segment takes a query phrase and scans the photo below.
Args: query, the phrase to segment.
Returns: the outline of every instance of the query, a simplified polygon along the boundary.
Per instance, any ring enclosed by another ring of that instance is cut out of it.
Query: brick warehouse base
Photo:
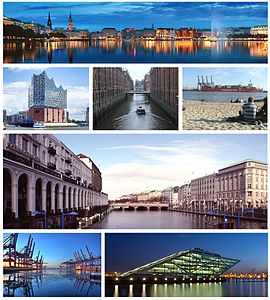
[[[42,122],[61,123],[66,122],[65,113],[66,112],[62,109],[54,108],[41,108],[31,107],[28,112],[27,115],[27,117],[32,119],[35,121]]]

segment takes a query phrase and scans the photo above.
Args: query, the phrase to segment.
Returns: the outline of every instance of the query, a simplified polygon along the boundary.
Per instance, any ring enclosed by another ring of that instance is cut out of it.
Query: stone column
[[[59,195],[58,208],[59,209],[60,209],[62,213],[63,209],[63,191],[60,191],[59,189],[58,197]]]
[[[27,211],[31,211],[31,212],[35,211],[35,186],[32,185],[32,182],[30,182],[28,183],[27,200]]]
[[[55,184],[53,183],[51,183],[51,209],[53,213],[54,213],[56,209],[55,206]]]
[[[16,183],[12,183],[11,188],[11,192],[12,202],[11,204],[12,208],[12,212],[15,213],[15,218],[18,218],[18,184]]]
[[[75,197],[75,208],[78,209],[78,191],[76,188]]]
[[[46,195],[47,197],[46,192],[46,182],[43,182],[42,180],[42,210],[45,211],[46,211]]]
[[[70,193],[70,197],[69,201],[70,205],[69,209],[72,210],[73,208],[73,189],[71,189]]]

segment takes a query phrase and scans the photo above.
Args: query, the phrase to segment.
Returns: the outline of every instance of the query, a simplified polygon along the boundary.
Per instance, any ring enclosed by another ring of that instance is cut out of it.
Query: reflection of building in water
[[[95,125],[110,112],[117,104],[126,99],[127,93],[133,89],[133,82],[127,70],[120,68],[94,68],[93,73],[93,121]]]
[[[173,122],[177,125],[178,123],[178,68],[151,68],[150,73],[150,99],[157,103],[168,115]]]
[[[27,271],[29,272],[24,272],[8,274],[4,274],[3,277],[4,297],[11,297],[18,296],[18,293],[20,296],[29,297],[35,297],[33,283],[34,281],[35,286],[39,288],[42,286],[43,283],[42,276],[43,278],[42,271]]]

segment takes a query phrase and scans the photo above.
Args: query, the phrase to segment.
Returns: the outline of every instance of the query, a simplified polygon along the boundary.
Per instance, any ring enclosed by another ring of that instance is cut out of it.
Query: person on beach
[[[243,123],[241,122],[246,122],[250,124],[256,124],[256,116],[258,109],[257,105],[254,102],[254,101],[253,97],[249,97],[247,102],[243,104],[242,109],[243,110],[239,111],[239,116],[235,117],[231,117],[227,118],[227,121],[232,122],[238,122]]]
[[[244,103],[242,107],[242,111],[239,112],[239,116],[241,120],[252,123],[255,122],[256,118],[256,114],[258,109],[257,105],[254,102],[254,101],[253,97],[249,97],[248,100],[248,102]]]
[[[261,121],[263,123],[267,123],[267,97],[264,98],[264,103],[260,110],[257,112],[256,116],[256,120]]]

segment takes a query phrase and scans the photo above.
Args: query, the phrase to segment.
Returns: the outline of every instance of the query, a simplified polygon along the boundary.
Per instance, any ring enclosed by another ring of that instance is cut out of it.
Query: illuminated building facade
[[[209,252],[204,250],[200,248],[193,248],[191,249],[182,251],[170,255],[147,264],[128,271],[120,275],[120,278],[133,277],[137,278],[138,277],[166,277],[168,278],[173,277],[185,279],[194,279],[198,280],[202,278],[206,278],[211,276],[218,277],[225,272],[235,265],[239,262],[239,260],[220,256],[219,254]]]

